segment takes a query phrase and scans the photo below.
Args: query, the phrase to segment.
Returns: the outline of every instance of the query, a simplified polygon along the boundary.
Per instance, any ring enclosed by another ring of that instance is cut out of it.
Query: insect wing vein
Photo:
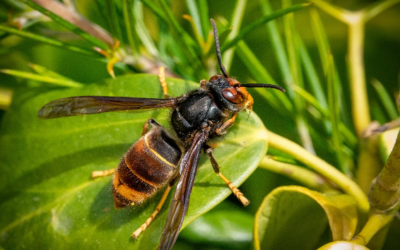
[[[180,166],[180,171],[181,175],[178,182],[171,204],[168,214],[167,220],[161,238],[159,248],[161,250],[171,249],[177,238],[189,205],[190,196],[197,170],[202,147],[208,136],[208,132],[201,131],[196,133],[193,143],[182,159]]]
[[[93,114],[115,111],[126,111],[137,110],[141,111],[154,109],[174,107],[176,103],[176,99],[174,98],[165,99],[145,98],[121,97],[90,96],[79,96],[77,97],[72,97],[54,100],[48,103],[41,108],[38,113],[39,118],[43,118],[45,119],[63,117],[80,115]]]

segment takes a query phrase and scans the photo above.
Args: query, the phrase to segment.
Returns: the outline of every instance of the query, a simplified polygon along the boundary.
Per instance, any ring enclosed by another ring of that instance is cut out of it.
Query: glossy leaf
[[[252,239],[253,217],[248,213],[242,209],[228,201],[225,201],[218,206],[202,216],[189,225],[181,232],[180,236],[194,245],[198,244],[210,246],[219,247],[230,249],[249,249],[252,243]]]
[[[386,162],[394,146],[398,135],[400,131],[400,129],[396,128],[384,132],[380,135],[379,140],[379,148],[381,157],[383,162]]]
[[[364,246],[356,244],[349,242],[343,241],[340,241],[336,242],[332,242],[317,249],[320,250],[368,250],[368,248]]]
[[[254,235],[254,241],[256,249],[316,249],[319,238],[329,223],[331,229],[333,240],[350,240],[354,233],[357,223],[357,212],[355,200],[350,195],[336,195],[322,194],[303,187],[295,186],[285,186],[276,189],[265,198],[256,215]]]
[[[45,92],[41,89],[17,92],[10,108],[3,117],[0,129],[0,209],[1,213],[0,228],[0,245],[7,249],[36,248],[39,244],[41,249],[80,249],[85,248],[108,249],[126,248],[133,249],[153,249],[157,247],[166,218],[170,197],[166,202],[159,215],[146,231],[136,241],[129,235],[147,219],[155,208],[161,196],[162,192],[145,204],[140,206],[115,210],[111,190],[111,176],[92,180],[90,171],[110,169],[116,167],[124,153],[140,136],[144,122],[151,117],[170,129],[168,119],[170,110],[159,110],[141,113],[111,113],[43,120],[37,119],[37,112],[41,106],[54,99],[72,96],[85,95],[128,96],[160,98],[162,93],[157,76],[141,74],[127,76],[80,88],[56,90]],[[229,131],[225,139],[217,142],[219,147],[215,149],[215,156],[221,167],[221,172],[236,185],[240,185],[254,170],[267,149],[266,140],[266,130],[259,118],[253,114],[247,119],[248,115],[242,112],[235,124]],[[207,157],[202,156],[193,190],[188,214],[184,222],[184,226],[212,208],[232,193],[213,171]],[[177,96],[198,87],[197,83],[167,78],[170,95]]]

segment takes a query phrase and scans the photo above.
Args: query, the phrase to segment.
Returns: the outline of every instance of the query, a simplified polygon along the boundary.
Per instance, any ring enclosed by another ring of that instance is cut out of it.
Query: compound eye
[[[229,101],[236,104],[242,103],[244,101],[242,96],[235,90],[237,89],[231,88],[227,88],[222,90],[222,95]]]

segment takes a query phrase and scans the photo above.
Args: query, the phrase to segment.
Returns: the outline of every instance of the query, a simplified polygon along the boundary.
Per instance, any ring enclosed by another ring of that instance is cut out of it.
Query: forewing
[[[180,176],[169,210],[167,219],[161,238],[159,246],[159,250],[168,250],[172,248],[177,238],[189,205],[189,201],[198,165],[202,147],[208,136],[208,132],[196,132],[193,143],[190,148],[185,154],[180,164]]]
[[[101,113],[115,111],[130,111],[134,110],[139,111],[172,107],[176,105],[176,98],[164,99],[143,98],[123,97],[90,96],[78,96],[76,97],[72,97],[54,100],[43,106],[38,112],[39,118],[45,119],[81,115]]]

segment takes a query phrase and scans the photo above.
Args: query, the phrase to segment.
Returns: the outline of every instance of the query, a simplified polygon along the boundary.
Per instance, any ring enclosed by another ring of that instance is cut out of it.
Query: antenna
[[[225,77],[225,78],[229,78],[229,76],[223,64],[222,65],[222,60],[220,48],[218,34],[217,28],[215,23],[213,19],[210,19],[211,22],[213,27],[214,37],[216,51],[217,57],[220,67],[221,71]]]
[[[272,88],[277,89],[283,92],[286,92],[285,89],[277,85],[270,84],[258,83],[249,83],[245,84],[240,83],[236,84],[235,83],[234,87],[246,87],[248,88],[257,87]]]

